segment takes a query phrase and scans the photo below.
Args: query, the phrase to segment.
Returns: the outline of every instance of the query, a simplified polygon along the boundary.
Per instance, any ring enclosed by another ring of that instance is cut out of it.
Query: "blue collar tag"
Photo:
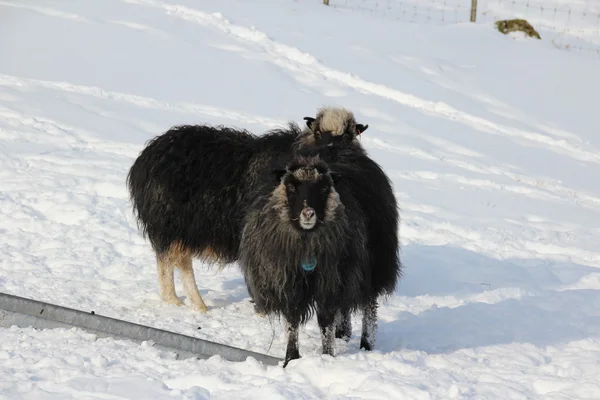
[[[312,260],[308,262],[306,261],[301,263],[301,266],[303,270],[308,272],[312,271],[316,268],[317,262],[316,256],[315,258],[314,256]]]

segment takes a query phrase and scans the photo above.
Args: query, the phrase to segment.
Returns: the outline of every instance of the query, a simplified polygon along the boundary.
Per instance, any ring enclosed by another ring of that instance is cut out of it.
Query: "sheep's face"
[[[337,132],[317,130],[313,132],[314,144],[319,147],[326,146],[340,146],[352,144],[358,135],[351,132],[347,131],[341,134],[335,133]]]
[[[358,143],[356,138],[369,127],[368,126],[356,123],[353,113],[342,108],[324,108],[318,111],[316,118],[310,117],[305,117],[307,127],[309,131],[309,136],[308,140],[318,146],[340,146]]]
[[[281,190],[285,192],[286,210],[281,216],[290,221],[296,229],[307,232],[316,229],[325,221],[332,218],[339,201],[334,186],[334,180],[323,163],[318,165],[296,166],[292,165],[287,168],[281,179]]]

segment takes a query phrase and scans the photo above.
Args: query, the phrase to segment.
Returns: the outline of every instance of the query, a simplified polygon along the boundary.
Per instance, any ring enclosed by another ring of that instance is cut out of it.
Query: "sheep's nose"
[[[308,208],[304,208],[302,211],[303,216],[307,219],[311,219],[315,214],[315,212],[313,208],[307,207]]]

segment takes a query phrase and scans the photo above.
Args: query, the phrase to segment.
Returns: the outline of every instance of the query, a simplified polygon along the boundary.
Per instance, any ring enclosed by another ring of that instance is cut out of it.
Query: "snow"
[[[0,399],[208,398],[507,399],[591,399],[600,397],[600,250],[600,141],[595,97],[600,90],[600,59],[591,54],[559,50],[549,40],[519,39],[499,34],[491,23],[426,25],[320,5],[321,1],[109,0],[94,2],[1,0],[0,11],[0,291],[135,322],[280,357],[285,354],[284,322],[256,317],[239,270],[233,264],[220,273],[195,261],[197,283],[210,312],[203,314],[159,300],[154,256],[136,228],[125,186],[126,173],[146,141],[175,124],[208,122],[246,128],[258,133],[313,114],[326,103],[350,108],[369,129],[360,138],[370,154],[391,176],[401,208],[402,257],[406,271],[396,294],[381,305],[375,352],[359,351],[361,315],[354,316],[351,342],[336,341],[336,357],[320,356],[321,336],[314,320],[300,330],[300,358],[285,368],[264,366],[252,359],[237,364],[214,357],[207,360],[180,360],[147,344],[99,338],[80,330],[0,329]]]

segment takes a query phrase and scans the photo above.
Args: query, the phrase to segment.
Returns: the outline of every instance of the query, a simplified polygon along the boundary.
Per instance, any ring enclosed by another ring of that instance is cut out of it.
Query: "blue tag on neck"
[[[314,258],[310,261],[305,261],[301,263],[301,266],[304,271],[308,271],[308,272],[312,271],[316,268],[317,262],[317,261],[316,257],[312,257]]]

